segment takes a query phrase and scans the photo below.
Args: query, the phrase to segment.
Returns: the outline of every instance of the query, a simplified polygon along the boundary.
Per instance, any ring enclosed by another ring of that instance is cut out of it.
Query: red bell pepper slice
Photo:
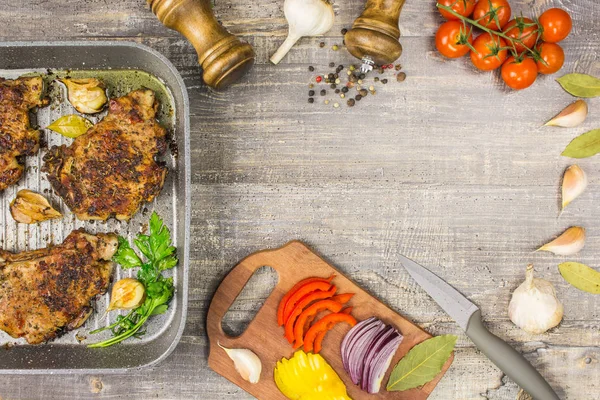
[[[310,317],[315,317],[319,312],[327,310],[333,313],[338,313],[342,308],[342,304],[336,301],[330,299],[326,299],[314,303],[305,309],[299,316],[294,326],[294,337],[295,341],[293,345],[295,349],[299,348],[303,343],[304,332],[304,328],[306,320]]]
[[[338,312],[329,314],[322,318],[310,327],[305,336],[303,349],[306,353],[314,350],[315,354],[321,350],[321,343],[326,333],[338,323],[346,322],[352,327],[357,323],[356,319],[352,316],[343,312]],[[319,341],[316,340],[319,335],[320,337]],[[319,334],[323,333],[323,335]]]
[[[334,285],[329,290],[325,291],[318,291],[312,292],[303,297],[296,305],[292,311],[292,312],[285,322],[285,337],[291,345],[294,339],[294,324],[297,318],[307,306],[311,303],[315,301],[320,300],[331,298],[334,296],[337,289]]]
[[[299,289],[289,298],[284,310],[284,325],[291,315],[294,308],[301,299],[307,295],[318,290],[322,291],[326,291],[330,290],[333,285],[328,282],[315,281],[307,284],[303,286]]]
[[[322,331],[318,333],[314,341],[313,352],[314,353],[316,354],[320,352],[322,347],[322,342],[325,336],[329,331],[329,329]],[[352,307],[348,307],[340,311],[340,313],[349,314],[351,313]],[[306,344],[306,338],[305,340],[305,346]]]
[[[312,282],[319,281],[330,282],[335,276],[333,273],[329,278],[311,277],[303,280],[295,284],[284,296],[280,302],[278,307],[277,314],[277,320],[279,327],[285,324],[284,317],[284,310],[287,303],[289,299],[298,289],[307,284]]]

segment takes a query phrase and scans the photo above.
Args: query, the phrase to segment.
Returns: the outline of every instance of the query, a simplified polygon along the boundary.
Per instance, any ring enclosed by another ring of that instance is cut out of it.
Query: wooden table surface
[[[523,352],[565,399],[600,399],[600,296],[583,293],[569,286],[558,273],[557,265],[568,258],[531,251],[573,224],[589,229],[585,250],[569,259],[600,267],[600,165],[598,156],[578,162],[589,174],[590,188],[558,218],[559,187],[563,169],[574,161],[559,155],[574,136],[600,126],[600,100],[589,100],[591,114],[583,125],[575,129],[546,128],[541,124],[573,100],[551,77],[543,77],[530,89],[516,93],[506,89],[496,73],[477,73],[467,60],[445,61],[433,49],[433,36],[440,21],[432,0],[408,0],[400,19],[404,52],[400,60],[408,79],[402,83],[377,84],[377,96],[369,96],[353,108],[325,106],[319,95],[315,104],[307,103],[310,64],[323,73],[330,61],[347,65],[356,61],[342,48],[335,53],[330,46],[341,43],[340,29],[348,27],[363,9],[363,0],[336,1],[336,24],[326,37],[302,39],[278,67],[267,61],[287,33],[281,0],[218,0],[213,8],[223,25],[252,44],[257,52],[256,66],[243,80],[224,92],[213,92],[202,83],[195,53],[183,38],[162,26],[142,0],[3,0],[0,9],[0,40],[99,39],[131,40],[149,45],[167,56],[183,74],[190,95],[192,136],[192,236],[188,322],[179,346],[166,361],[154,368],[130,372],[126,375],[0,376],[0,399],[126,398],[131,399],[239,399],[251,397],[207,368],[206,311],[214,290],[227,271],[243,257],[256,250],[279,246],[292,239],[301,239],[380,298],[433,334],[453,333],[459,336],[454,364],[433,393],[431,399],[514,399],[519,389],[480,352],[449,317],[412,281],[396,259],[402,253],[430,267],[480,306],[488,328]],[[595,0],[511,0],[514,11],[531,17],[554,5],[568,9],[574,20],[573,32],[564,43],[567,61],[562,71],[600,75],[600,4]],[[524,278],[525,266],[534,262],[538,275],[554,283],[566,309],[561,326],[543,335],[528,335],[514,326],[506,316],[510,294]],[[231,313],[228,326],[233,331],[256,310],[274,280],[263,272]]]

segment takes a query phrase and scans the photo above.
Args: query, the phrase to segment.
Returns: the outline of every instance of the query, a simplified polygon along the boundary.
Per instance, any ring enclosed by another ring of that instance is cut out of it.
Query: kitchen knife
[[[422,266],[404,256],[400,256],[401,262],[412,277],[442,308],[452,318],[465,330],[466,334],[484,354],[508,376],[536,400],[561,400],[552,388],[533,366],[520,354],[503,340],[494,335],[485,328],[481,320],[481,313],[478,307],[443,280]]]

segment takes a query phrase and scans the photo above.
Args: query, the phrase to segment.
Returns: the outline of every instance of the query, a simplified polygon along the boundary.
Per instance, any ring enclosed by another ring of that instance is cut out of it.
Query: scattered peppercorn
[[[319,45],[322,49],[325,45],[325,42],[320,42]]]
[[[339,103],[335,102],[337,103],[334,103],[334,107],[337,108],[339,107]]]
[[[335,81],[336,84],[340,84],[341,82],[342,81],[338,78],[336,78]]]
[[[312,103],[310,104],[314,103],[314,98],[310,97],[309,99],[308,97],[308,103]]]
[[[401,64],[396,64],[395,66],[395,70],[398,71],[402,68]]]
[[[345,98],[345,94],[343,93],[341,93],[340,96],[340,98]]]
[[[331,89],[335,89],[336,88],[336,84],[334,83],[333,82],[330,86]]]
[[[365,76],[367,76],[363,73],[362,72],[359,76],[359,79],[365,79]]]
[[[345,86],[340,90],[344,93],[347,93],[349,89],[347,89],[349,88]]]
[[[349,69],[350,71],[354,71],[356,67],[354,66],[356,65],[350,65]]]
[[[314,71],[314,67],[313,66],[309,66],[308,69],[311,73],[312,72]]]
[[[362,97],[364,97],[368,95],[368,93],[367,89],[360,89],[360,91],[359,92]]]
[[[314,96],[315,92],[314,90],[309,90],[308,95],[310,96]]]
[[[328,77],[330,80],[334,80],[335,78],[333,73],[329,73],[328,76]]]
[[[339,50],[339,46],[337,45],[333,45],[332,48],[333,51],[335,51]]]
[[[324,89],[323,88],[320,92],[321,97],[322,96],[325,96],[326,94],[326,90]]]
[[[328,105],[330,101],[329,100],[325,100],[324,103],[324,104]]]
[[[371,91],[375,90],[374,86],[372,85],[369,86],[369,91]]]
[[[359,94],[358,93],[355,97],[356,102],[357,101],[361,100],[362,96]]]
[[[311,83],[307,86],[310,88],[313,88],[314,86],[315,85]]]
[[[388,83],[388,79],[383,79],[380,81],[384,84],[387,84]]]
[[[349,107],[353,107],[355,104],[355,99],[349,99],[347,102],[347,104]]]
[[[380,80],[379,77],[374,77],[374,82],[378,82]]]
[[[335,63],[334,62],[330,62],[329,65],[329,67],[334,67],[335,65]]]
[[[340,89],[337,89],[336,87],[335,92],[337,94],[341,93],[340,92]]]
[[[384,73],[384,70],[381,66],[378,70],[379,73],[382,74]]]
[[[363,83],[363,80],[362,79],[358,79],[357,83],[359,84],[359,85]]]
[[[398,74],[396,78],[398,82],[403,82],[406,78],[406,73],[402,72],[398,73]]]
[[[320,83],[322,81],[322,77],[321,76],[317,76],[315,80],[316,80],[317,83]]]
[[[345,28],[344,27],[341,31],[341,34],[344,35],[347,33],[347,29]]]

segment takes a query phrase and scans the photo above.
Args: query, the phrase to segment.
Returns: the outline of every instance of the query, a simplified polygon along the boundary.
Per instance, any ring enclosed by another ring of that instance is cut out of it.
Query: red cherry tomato
[[[470,56],[473,63],[478,69],[487,71],[496,69],[501,66],[507,57],[507,50],[502,48],[506,46],[506,42],[501,38],[497,36],[493,36],[488,33],[483,33],[474,40],[473,45],[475,51],[471,50]]]
[[[537,50],[542,60],[544,60],[545,64],[540,61],[537,61],[537,66],[540,73],[545,74],[552,74],[556,72],[561,69],[564,63],[564,58],[565,58],[563,49],[558,44],[542,42],[538,45]]]
[[[470,27],[467,27],[462,21],[447,21],[440,26],[436,34],[435,41],[437,50],[443,55],[450,58],[457,58],[465,55],[471,50],[467,44],[473,42],[473,36]]]
[[[542,13],[538,19],[542,29],[541,36],[541,40],[551,43],[559,42],[567,37],[572,28],[572,20],[569,14],[564,10],[557,8],[551,8]]]
[[[516,60],[514,56],[510,56],[503,64],[501,70],[501,75],[506,85],[514,89],[518,90],[526,88],[532,85],[535,81],[537,77],[537,69],[536,62],[530,58],[525,58],[521,60]]]
[[[455,12],[463,16],[468,17],[472,14],[474,8],[477,0],[440,0],[437,2],[441,5],[449,7]],[[441,15],[447,20],[458,20],[460,19],[444,9],[439,9]]]
[[[504,28],[504,32],[508,37],[522,41],[521,43],[515,42],[515,48],[518,53],[522,53],[526,48],[533,49],[538,39],[539,33],[537,24],[531,19],[524,17],[517,17],[509,22]]]
[[[507,0],[479,0],[474,8],[472,18],[486,27],[497,31],[502,29],[509,21],[511,14],[511,8]]]

